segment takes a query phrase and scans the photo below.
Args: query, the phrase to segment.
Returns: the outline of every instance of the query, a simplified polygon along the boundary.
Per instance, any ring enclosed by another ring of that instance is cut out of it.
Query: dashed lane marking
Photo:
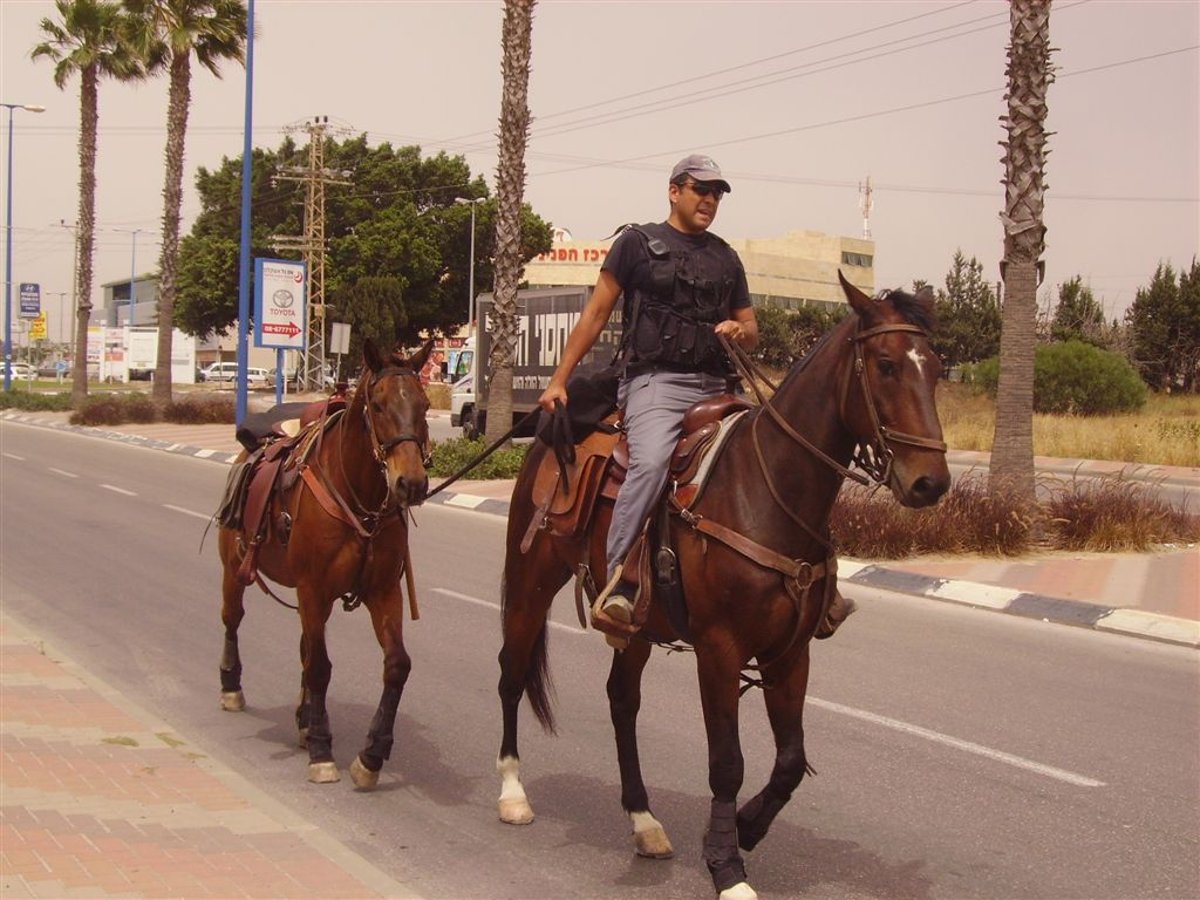
[[[105,483],[101,483],[100,486],[104,489],[127,496],[137,496],[136,492],[131,491],[117,486]]]
[[[163,504],[164,508],[190,516],[208,521],[212,515],[197,512],[170,504]]]
[[[56,468],[52,467],[48,467],[49,471],[66,477],[73,478],[79,478],[78,474]]]
[[[25,457],[20,456],[7,452],[1,454],[3,457],[17,461],[25,461]]]

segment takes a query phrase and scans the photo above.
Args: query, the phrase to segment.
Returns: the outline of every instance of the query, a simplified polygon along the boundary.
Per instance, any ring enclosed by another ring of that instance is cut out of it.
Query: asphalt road
[[[413,550],[423,618],[406,629],[415,667],[401,705],[395,750],[375,793],[355,793],[347,776],[337,785],[310,786],[291,720],[299,679],[296,614],[252,593],[241,637],[248,711],[235,715],[218,709],[219,571],[212,534],[201,550],[201,536],[225,480],[225,466],[66,433],[0,422],[0,589],[5,610],[204,749],[427,898],[710,897],[710,884],[698,856],[707,809],[706,756],[692,659],[660,653],[650,665],[641,726],[643,763],[654,809],[675,842],[676,859],[660,863],[635,858],[620,803],[604,687],[609,652],[597,634],[580,632],[566,595],[556,605],[550,644],[560,720],[557,738],[540,734],[530,715],[522,721],[523,775],[538,821],[525,829],[496,820],[498,599],[504,522],[496,517],[437,506],[418,511]],[[749,863],[751,882],[763,897],[1194,897],[1200,895],[1200,659],[1194,651],[878,592],[858,591],[862,611],[832,640],[816,645],[806,721],[810,759],[820,775],[806,780]],[[380,656],[365,611],[337,612],[329,625],[334,672],[330,703],[338,762],[345,768],[361,745],[378,697]],[[750,693],[742,705],[747,797],[766,779],[774,755],[760,697]]]

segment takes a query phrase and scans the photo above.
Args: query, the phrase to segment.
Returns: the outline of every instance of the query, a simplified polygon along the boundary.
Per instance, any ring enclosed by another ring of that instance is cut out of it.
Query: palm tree
[[[155,400],[166,402],[172,397],[171,362],[177,278],[184,152],[189,112],[192,56],[213,74],[220,78],[220,63],[231,59],[244,64],[247,9],[243,0],[124,0],[125,7],[141,27],[140,46],[143,61],[150,71],[169,70],[169,86],[165,156],[164,206],[159,281],[157,356],[153,392]]]
[[[1047,90],[1054,77],[1050,62],[1049,29],[1050,0],[1012,0],[1010,10],[1010,45],[1008,51],[1008,114],[1004,118],[1008,138],[1002,160],[1005,166],[1004,257],[1000,269],[1005,286],[1003,302],[999,378],[990,480],[991,490],[1009,492],[1030,508],[1035,502],[1032,426],[1036,306],[1036,292],[1040,279],[1046,231],[1043,221],[1045,181]]]
[[[80,78],[80,131],[79,144],[80,172],[75,295],[77,299],[77,325],[72,400],[77,408],[87,397],[87,363],[88,325],[90,320],[94,246],[97,130],[98,126],[98,84],[103,76],[126,82],[144,77],[144,68],[131,46],[128,19],[116,4],[103,0],[55,0],[59,21],[44,17],[39,26],[46,40],[34,47],[31,53],[33,59],[48,58],[55,63],[54,80],[60,91],[76,73]]]
[[[517,328],[517,292],[523,266],[521,213],[525,176],[525,151],[530,123],[527,101],[531,54],[532,12],[537,0],[505,0],[505,14],[502,29],[502,94],[497,175],[495,248],[492,323],[493,337],[490,362],[492,375],[488,396],[486,439],[489,444],[499,439],[509,430],[512,420],[513,363]]]

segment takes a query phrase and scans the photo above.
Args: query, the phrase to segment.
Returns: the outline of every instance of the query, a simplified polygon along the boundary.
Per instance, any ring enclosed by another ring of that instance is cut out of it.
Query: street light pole
[[[471,218],[468,310],[471,320],[474,324],[477,341],[481,323],[477,320],[477,305],[475,296],[474,281],[475,253],[475,224],[476,206],[481,203],[486,202],[486,198],[467,199],[459,197],[454,202],[460,205],[466,204],[471,206]]]
[[[13,110],[20,109],[37,113],[43,112],[45,108],[38,105],[0,103],[4,107],[8,109],[8,124],[7,145],[8,149],[7,166],[6,231],[5,301],[4,312],[5,316],[4,339],[4,361],[3,388],[6,392],[11,389],[12,336],[12,315],[11,294],[12,272],[12,231],[13,157]]]

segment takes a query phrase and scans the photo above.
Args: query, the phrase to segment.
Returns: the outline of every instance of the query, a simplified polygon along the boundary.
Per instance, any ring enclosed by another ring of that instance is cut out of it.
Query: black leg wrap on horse
[[[718,893],[746,880],[746,875],[743,860],[738,852],[737,837],[736,802],[712,800],[710,822],[704,837],[702,854]]]
[[[325,702],[325,696],[310,692],[307,703],[309,718],[307,741],[311,762],[325,762],[333,760],[332,749],[332,737]]]
[[[742,850],[752,851],[767,833],[774,819],[790,799],[790,795],[782,798],[772,792],[769,786],[744,805],[737,815],[737,829],[738,843]]]
[[[370,771],[378,771],[384,761],[390,758],[394,742],[395,718],[402,690],[395,687],[385,687],[381,699],[373,718],[368,732],[369,744],[361,755],[364,764]]]
[[[242,671],[237,641],[226,636],[220,663],[220,675],[222,691],[231,693],[241,690],[240,678]]]

